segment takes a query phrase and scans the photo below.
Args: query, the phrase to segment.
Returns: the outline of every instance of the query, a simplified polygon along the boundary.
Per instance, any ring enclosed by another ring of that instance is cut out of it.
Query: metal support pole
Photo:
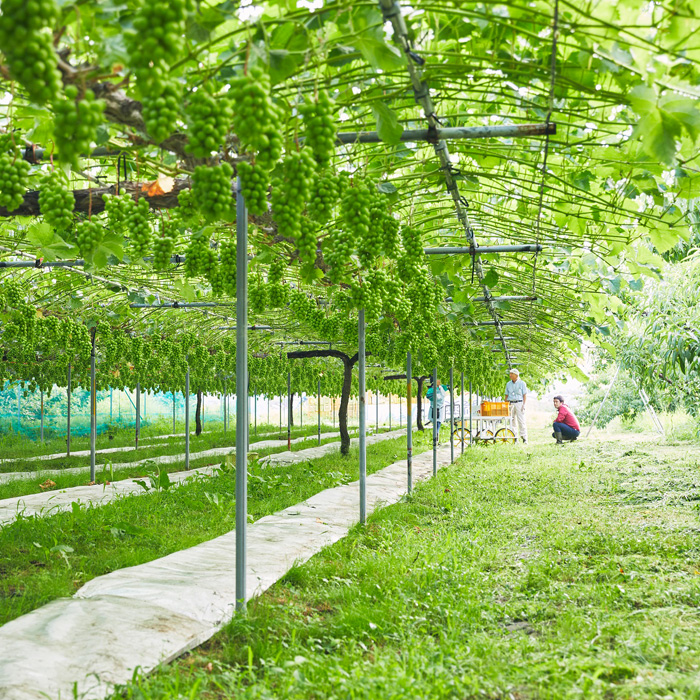
[[[280,394],[279,401],[279,426],[280,438],[281,440],[282,430],[282,397]]]
[[[40,416],[40,440],[42,444],[44,441],[44,398],[43,389],[41,389],[40,392],[41,405],[40,410],[41,411]]]
[[[172,395],[172,400],[173,422],[173,434],[175,434],[176,430],[176,406],[175,393],[173,390]]]
[[[248,294],[248,252],[247,211],[241,187],[241,180],[237,177],[236,204],[237,259],[236,336],[237,424],[236,431],[236,481],[235,492],[236,514],[236,609],[243,612],[246,607],[246,583],[247,563],[246,558],[247,498],[248,416],[248,322],[247,314]]]
[[[317,407],[318,429],[318,445],[322,444],[321,443],[321,399],[320,376],[317,380]]]
[[[67,370],[67,456],[70,457],[71,422],[71,398],[72,390],[71,369],[71,365],[69,362]]]
[[[436,476],[437,472],[437,445],[439,436],[437,427],[438,417],[437,394],[437,367],[435,367],[432,374],[433,392],[433,413],[432,417],[433,433],[433,448],[432,452],[433,464],[433,476]]]
[[[95,330],[93,327],[92,334],[92,342],[90,362],[90,481],[95,482],[95,472],[96,456],[95,452],[96,444],[96,395],[95,342]]]
[[[451,459],[451,463],[454,463],[454,444],[453,427],[454,423],[453,419],[454,413],[454,375],[453,368],[451,365],[449,374],[450,380],[450,424],[449,428],[450,432],[450,441]]]
[[[135,409],[136,413],[135,428],[135,448],[138,449],[138,445],[140,430],[140,413],[141,397],[140,382],[137,382],[136,387],[136,402]]]
[[[377,387],[376,394],[376,431],[378,434],[379,428],[379,391]]]
[[[388,396],[389,402],[389,431],[391,431],[392,425],[391,404],[392,406],[391,397],[391,393],[390,391]]]
[[[300,423],[299,425],[300,429],[303,428],[303,404],[304,392],[302,391],[299,396],[300,419]]]
[[[293,416],[292,413],[291,390],[291,373],[292,372],[288,371],[287,384],[288,399],[287,424],[287,433],[288,451],[291,451],[291,424]]]
[[[188,366],[185,379],[185,389],[184,393],[185,403],[185,470],[189,470],[190,446],[190,371]]]
[[[472,411],[473,406],[472,401],[472,382],[470,379],[469,384],[469,409],[470,413],[469,420],[469,431],[470,447],[473,443],[473,432],[472,417],[473,409]]]
[[[254,434],[257,435],[257,396],[255,388],[253,391],[254,415]]]
[[[407,491],[409,495],[412,491],[412,359],[410,351],[407,354],[406,369],[407,385],[407,410],[406,414],[407,430]]]
[[[366,354],[365,347],[365,313],[364,309],[360,309],[358,313],[358,349],[359,371],[359,449],[360,447],[359,464],[360,500],[360,523],[365,525],[366,521],[366,410],[365,377]]]
[[[110,388],[110,423],[112,423],[113,419],[113,390],[111,386]]]
[[[461,454],[464,455],[464,372],[461,372],[461,388],[460,392],[461,410]]]

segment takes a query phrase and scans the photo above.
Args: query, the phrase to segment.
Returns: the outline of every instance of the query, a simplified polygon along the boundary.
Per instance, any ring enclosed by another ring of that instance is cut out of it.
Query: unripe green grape
[[[104,236],[104,230],[97,220],[87,219],[76,223],[75,232],[76,241],[81,257],[89,257],[102,240]]]
[[[126,210],[124,217],[124,224],[129,237],[129,247],[132,260],[136,260],[142,258],[150,253],[151,247],[152,233],[149,221],[149,207],[148,200],[142,196],[136,203],[131,200],[131,204]]]
[[[306,202],[310,197],[314,167],[314,163],[309,151],[303,149],[289,153],[283,161],[279,177],[273,180],[271,197],[273,217],[277,223],[280,234],[297,239],[301,236],[301,225],[302,215]]]
[[[10,213],[15,210],[23,203],[25,194],[28,187],[29,179],[30,164],[22,158],[19,148],[12,140],[10,136],[2,136],[0,140],[0,207],[6,207]]]
[[[339,197],[339,183],[338,178],[325,171],[315,174],[310,200],[308,201],[307,210],[309,217],[321,224],[328,222],[333,217],[333,211]]]
[[[242,191],[248,211],[255,215],[260,215],[265,214],[268,210],[268,203],[267,196],[270,182],[268,172],[255,163],[244,161],[240,161],[237,166],[238,174],[240,178]]]
[[[180,85],[173,80],[165,78],[159,79],[152,78],[140,81],[141,92],[145,94],[143,101],[143,116],[147,132],[157,144],[164,141],[176,130],[180,112],[182,99]]]
[[[189,278],[199,276],[206,275],[216,257],[214,252],[211,248],[209,237],[201,232],[196,232],[191,238],[185,254],[185,276]]]
[[[87,90],[79,100],[79,91],[75,85],[69,85],[65,90],[65,98],[55,102],[54,135],[55,141],[61,160],[77,169],[79,165],[79,159],[81,155],[89,155],[92,143],[97,140],[97,127],[102,123],[105,104],[103,100],[96,99],[92,90]]]
[[[268,302],[268,290],[261,276],[259,275],[250,279],[250,286],[248,292],[250,309],[255,314],[262,314],[266,310]]]
[[[220,243],[220,265],[222,277],[222,288],[224,293],[232,297],[236,296],[237,253],[236,243],[233,238],[224,238]]]
[[[153,263],[154,268],[158,270],[165,270],[169,268],[171,259],[175,248],[178,235],[177,227],[175,222],[171,220],[162,220],[160,226],[158,234],[155,238],[153,244],[153,254],[154,258]]]
[[[69,189],[67,180],[60,170],[53,170],[44,177],[39,194],[39,204],[41,213],[48,224],[58,231],[64,231],[72,227],[75,201],[72,191]]]
[[[188,142],[185,150],[198,158],[206,158],[219,149],[224,142],[228,131],[231,125],[232,113],[228,97],[214,97],[210,88],[204,86],[192,94],[186,113],[188,124]]]
[[[299,106],[299,111],[303,117],[305,127],[306,145],[310,147],[317,162],[323,168],[327,167],[334,152],[336,136],[335,123],[332,113],[332,103],[326,91],[320,91],[317,100],[307,100]]]
[[[24,87],[30,100],[38,104],[42,104],[55,100],[61,92],[61,76],[57,66],[57,58],[54,48],[51,27],[58,17],[58,8],[54,0],[3,0],[0,18],[0,44],[12,77]]]
[[[192,178],[192,200],[205,218],[210,221],[223,220],[230,220],[234,218],[233,209],[233,202],[231,186],[231,179],[233,175],[233,170],[230,164],[223,162],[214,166],[200,165],[195,168]]]

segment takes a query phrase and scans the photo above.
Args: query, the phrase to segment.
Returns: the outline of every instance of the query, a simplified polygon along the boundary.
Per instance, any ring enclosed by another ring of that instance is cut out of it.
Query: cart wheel
[[[502,428],[496,431],[495,438],[495,442],[498,442],[514,444],[516,443],[516,438],[514,432],[509,428]]]
[[[474,440],[482,441],[488,444],[494,441],[494,433],[490,429],[486,429],[477,433]]]
[[[453,431],[453,439],[455,445],[462,445],[462,431],[460,426]],[[470,434],[469,430],[465,428],[464,431],[464,443],[469,445],[470,438]]]

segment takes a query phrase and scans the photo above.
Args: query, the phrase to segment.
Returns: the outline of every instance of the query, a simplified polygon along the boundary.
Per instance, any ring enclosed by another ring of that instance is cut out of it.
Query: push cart
[[[462,426],[462,417],[454,417],[452,423],[453,437],[455,444],[461,444],[462,438],[466,444],[478,441],[488,443],[505,443],[516,444],[516,439],[513,422],[510,412],[510,406],[507,402],[483,401],[480,406],[479,413],[471,416],[471,421],[473,437],[469,429],[470,416],[464,416],[464,426]]]

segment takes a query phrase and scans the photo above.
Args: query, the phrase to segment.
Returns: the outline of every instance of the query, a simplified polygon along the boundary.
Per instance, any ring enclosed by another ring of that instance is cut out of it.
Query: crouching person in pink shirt
[[[561,445],[565,441],[576,441],[580,433],[580,426],[575,416],[565,405],[563,396],[555,396],[553,400],[554,406],[558,411],[558,415],[553,424],[554,431],[552,437],[556,438],[556,444]]]

